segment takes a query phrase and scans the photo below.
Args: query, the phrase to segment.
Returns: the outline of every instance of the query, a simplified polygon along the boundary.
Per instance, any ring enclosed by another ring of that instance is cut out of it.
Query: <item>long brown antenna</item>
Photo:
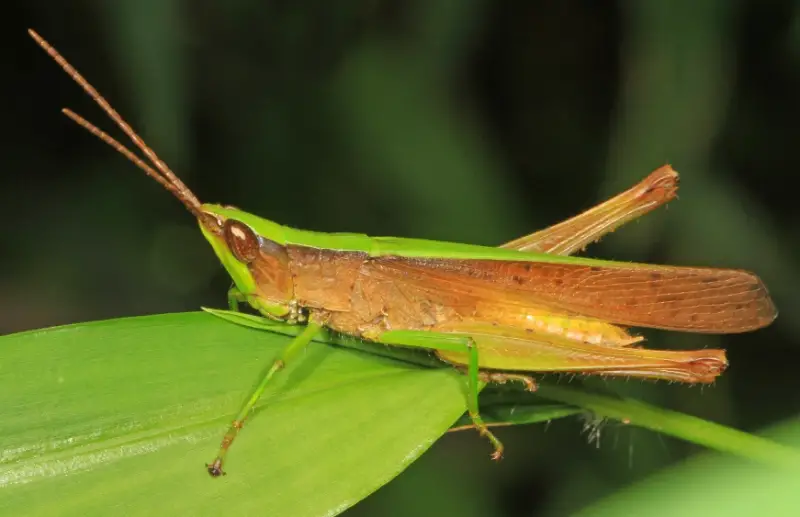
[[[186,186],[156,154],[118,113],[82,75],[53,47],[33,30],[29,29],[29,34],[61,67],[108,115],[146,156],[160,173],[149,166],[123,145],[113,138],[69,109],[61,110],[70,118],[122,154],[177,197],[184,204],[188,210],[198,217],[202,216],[201,204],[192,192]]]
[[[63,108],[62,113],[123,155],[146,173],[179,198],[181,197],[181,192],[158,172],[121,143],[76,113],[68,108]]]

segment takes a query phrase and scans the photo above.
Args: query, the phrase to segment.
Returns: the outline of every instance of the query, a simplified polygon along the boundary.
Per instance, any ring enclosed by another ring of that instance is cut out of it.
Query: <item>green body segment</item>
[[[246,224],[262,237],[283,245],[294,245],[339,251],[362,252],[372,257],[391,256],[419,258],[479,259],[593,265],[609,267],[635,267],[636,263],[592,259],[515,250],[503,248],[419,239],[391,237],[376,237],[355,233],[325,233],[294,229],[237,209],[213,204],[204,204],[203,209],[223,217],[237,220]]]

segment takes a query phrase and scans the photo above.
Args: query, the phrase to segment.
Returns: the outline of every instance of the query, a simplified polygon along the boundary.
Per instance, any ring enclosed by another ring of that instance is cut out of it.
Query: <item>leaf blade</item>
[[[287,338],[232,325],[204,313],[190,313],[106,321],[0,337],[0,383],[17,387],[0,396],[5,415],[0,430],[4,438],[0,478],[0,507],[30,515],[77,514],[107,514],[110,508],[131,515],[180,512],[197,515],[221,512],[314,515],[332,514],[357,502],[399,473],[431,445],[464,411],[463,389],[458,374],[447,369],[422,369],[374,356],[323,345],[310,346],[303,359],[280,376],[230,452],[227,478],[213,481],[202,466],[213,457],[225,427],[258,374]]]

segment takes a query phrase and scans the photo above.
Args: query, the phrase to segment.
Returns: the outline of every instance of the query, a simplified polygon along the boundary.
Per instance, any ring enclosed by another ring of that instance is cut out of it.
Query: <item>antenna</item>
[[[151,167],[122,144],[106,133],[74,112],[66,108],[61,111],[75,122],[116,150],[128,159],[163,186],[180,200],[192,214],[198,217],[202,217],[203,213],[200,202],[191,191],[157,155],[105,99],[100,94],[62,55],[36,32],[29,28],[28,33],[61,67],[106,113],[143,153],[156,168]]]

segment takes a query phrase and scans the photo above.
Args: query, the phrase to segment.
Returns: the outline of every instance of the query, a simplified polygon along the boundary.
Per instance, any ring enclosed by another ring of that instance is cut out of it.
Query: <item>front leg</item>
[[[207,471],[211,476],[216,477],[224,474],[223,465],[224,459],[230,447],[272,379],[280,371],[307,346],[322,329],[322,321],[309,321],[299,334],[283,348],[266,373],[261,377],[260,381],[241,407],[235,418],[230,425],[221,442],[217,455],[211,463],[206,465]]]
[[[443,333],[424,331],[397,330],[378,333],[370,338],[384,344],[431,349],[432,350],[464,353],[468,354],[467,377],[467,401],[468,413],[476,429],[491,442],[495,449],[491,457],[495,460],[499,460],[503,454],[503,445],[489,429],[481,417],[479,410],[478,397],[480,378],[478,349],[473,338],[468,335]]]
[[[246,302],[247,298],[234,284],[229,290],[227,294],[228,304],[230,310],[235,312],[239,312],[239,303]]]

